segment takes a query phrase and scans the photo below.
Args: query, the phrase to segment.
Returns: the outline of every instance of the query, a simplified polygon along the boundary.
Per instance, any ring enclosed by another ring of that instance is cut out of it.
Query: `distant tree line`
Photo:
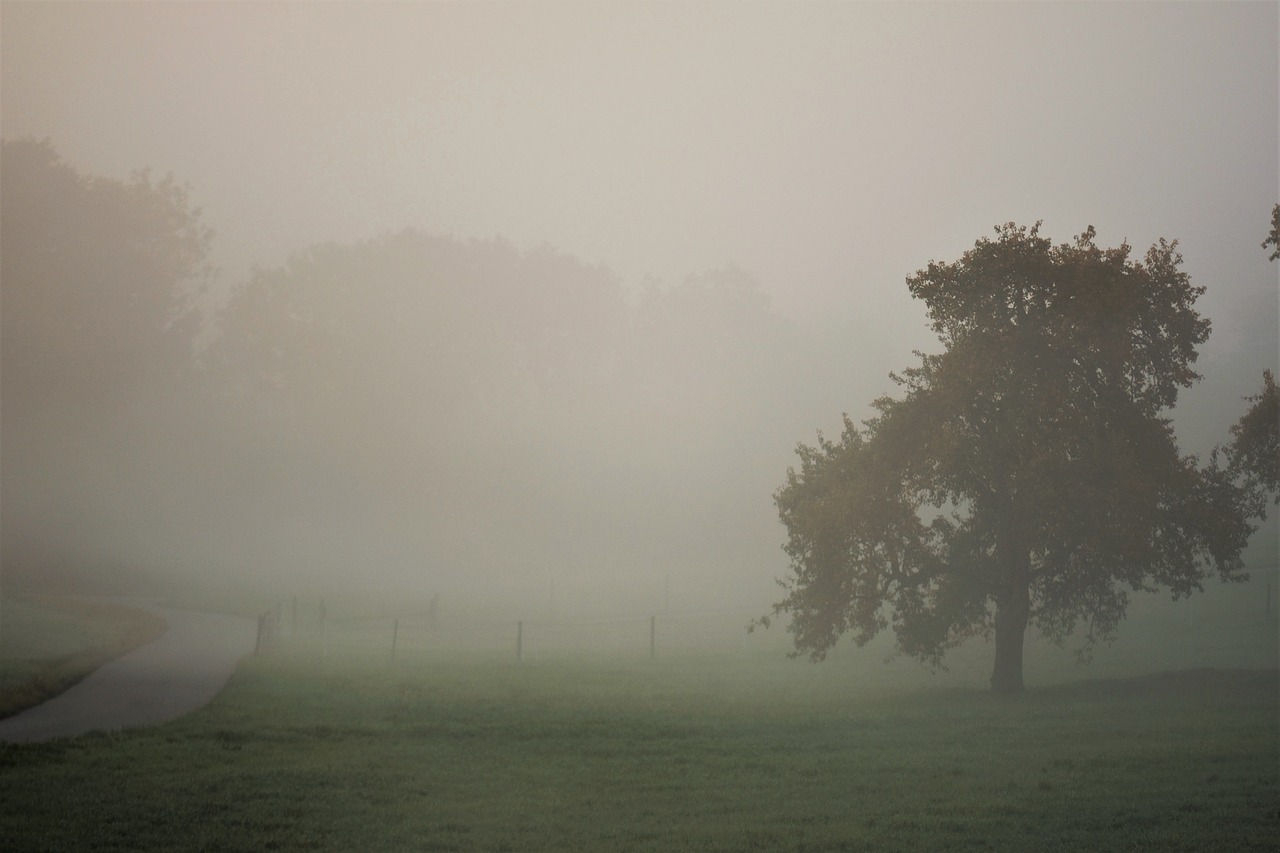
[[[256,553],[305,552],[307,536],[362,525],[383,542],[402,539],[398,558],[429,570],[434,560],[523,561],[532,565],[678,563],[682,555],[730,567],[769,539],[769,469],[743,463],[763,456],[784,461],[804,406],[793,380],[816,355],[811,343],[778,315],[750,276],[732,267],[632,293],[605,267],[583,263],[550,247],[521,250],[502,240],[462,240],[409,230],[354,244],[327,244],[300,249],[282,266],[257,269],[232,287],[214,316],[200,317],[198,296],[215,278],[208,264],[213,236],[184,186],[141,173],[124,182],[80,174],[43,141],[4,141],[4,382],[5,548],[11,561],[37,539],[66,541],[67,523],[92,551],[109,530],[126,529],[177,556],[192,534],[232,560],[251,561]]]

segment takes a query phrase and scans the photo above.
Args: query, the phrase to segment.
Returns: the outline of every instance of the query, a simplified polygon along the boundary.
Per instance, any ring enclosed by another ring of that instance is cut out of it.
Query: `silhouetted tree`
[[[290,512],[348,523],[362,514],[402,517],[404,526],[418,525],[414,536],[471,537],[469,528],[548,527],[543,518],[591,449],[576,443],[609,380],[626,310],[622,289],[610,272],[546,248],[520,250],[502,240],[466,241],[408,230],[352,245],[327,244],[298,252],[283,267],[258,270],[233,294],[219,319],[220,333],[206,356],[210,371],[226,397],[227,430],[244,436],[241,447],[260,447],[273,464],[256,481],[257,501],[284,494]]]
[[[1231,428],[1231,441],[1225,449],[1231,468],[1247,486],[1258,493],[1257,516],[1266,515],[1266,492],[1270,492],[1276,503],[1280,503],[1280,393],[1276,392],[1275,375],[1269,370],[1262,370],[1262,391],[1243,400],[1253,404]],[[1271,233],[1262,244],[1262,248],[1273,247],[1268,260],[1280,259],[1280,203],[1271,209]]]
[[[164,499],[154,477],[183,452],[179,430],[169,416],[180,408],[173,400],[191,371],[193,340],[200,324],[193,300],[212,273],[205,260],[212,240],[185,188],[168,178],[156,181],[143,171],[124,181],[83,174],[63,161],[48,141],[5,140],[0,148],[0,479],[4,564],[44,572],[50,564],[71,564],[91,555],[95,561],[129,560],[122,531],[128,528],[158,530]]]
[[[725,543],[744,543],[743,528],[768,529],[752,496],[767,487],[768,465],[744,464],[766,453],[785,454],[796,426],[789,401],[799,355],[795,331],[774,314],[758,285],[736,269],[719,271],[632,298],[609,271],[545,247],[523,251],[501,240],[466,241],[409,230],[353,245],[320,245],[296,254],[282,267],[255,271],[231,296],[205,359],[225,398],[222,433],[238,435],[237,449],[261,447],[249,471],[234,480],[277,495],[270,505],[349,521],[362,511],[403,513],[435,554],[437,541],[510,541],[525,566],[551,557],[562,562],[636,564],[661,558],[742,565],[738,554],[725,556]]]
[[[205,261],[212,235],[189,200],[187,190],[168,177],[156,182],[143,170],[125,182],[82,174],[61,160],[49,141],[4,140],[0,176],[0,277],[0,346],[6,414],[24,418],[53,409],[78,420],[89,407],[119,407],[140,389],[168,381],[190,365],[191,343],[199,324],[192,298],[210,271]]]
[[[1271,219],[1271,229],[1267,237],[1261,245],[1265,249],[1271,246],[1272,250],[1269,256],[1269,260],[1275,260],[1280,259],[1280,204],[1276,204],[1273,208]]]
[[[1230,430],[1232,439],[1226,450],[1231,469],[1240,475],[1250,488],[1272,493],[1275,502],[1280,505],[1280,396],[1272,372],[1266,369],[1263,374],[1263,388],[1259,394],[1244,398],[1253,405]],[[1265,505],[1264,499],[1259,505],[1260,511]]]
[[[362,455],[361,466],[374,462],[400,468],[430,453],[446,457],[457,454],[457,443],[474,444],[480,433],[510,434],[514,424],[552,400],[576,399],[589,390],[609,364],[624,311],[621,291],[609,273],[546,249],[521,252],[503,241],[463,241],[406,231],[356,245],[322,245],[297,253],[285,267],[257,271],[232,297],[220,318],[220,333],[207,358],[226,390],[259,414],[274,411],[278,426],[304,433],[336,456]]]
[[[1244,398],[1253,405],[1230,430],[1232,438],[1227,448],[1227,455],[1232,469],[1252,488],[1260,492],[1271,492],[1276,503],[1280,505],[1280,398],[1272,372],[1264,369],[1262,390],[1259,394]],[[1270,235],[1262,244],[1262,248],[1273,247],[1269,260],[1280,260],[1280,203],[1273,207]],[[1265,497],[1260,496],[1258,514],[1265,513]]]
[[[1198,590],[1214,569],[1224,581],[1245,579],[1240,555],[1253,528],[1247,522],[1248,496],[1225,471],[1179,453],[1166,411],[1198,377],[1191,367],[1210,326],[1192,307],[1204,288],[1192,286],[1173,243],[1161,241],[1135,262],[1128,246],[1099,249],[1091,227],[1069,244],[1054,246],[1037,231],[1009,223],[952,263],[933,263],[906,280],[912,295],[923,300],[945,349],[895,377],[905,394],[874,401],[879,414],[860,428],[846,418],[842,439],[799,448],[800,464],[775,497],[787,531],[792,574],[782,582],[787,593],[771,615],[789,614],[797,651],[819,660],[846,631],[861,645],[890,625],[903,652],[937,664],[948,649],[974,636],[995,636],[994,690],[1022,690],[1024,635],[1029,624],[1061,642],[1082,622],[1089,626],[1084,648],[1111,635],[1126,613],[1127,591],[1168,587],[1176,599]]]

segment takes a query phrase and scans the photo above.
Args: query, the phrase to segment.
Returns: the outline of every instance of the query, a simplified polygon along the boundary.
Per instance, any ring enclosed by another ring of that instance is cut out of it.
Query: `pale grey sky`
[[[1105,245],[1127,239],[1141,250],[1158,236],[1179,237],[1197,282],[1244,290],[1275,282],[1258,245],[1277,194],[1277,5],[1273,3],[948,3],[36,3],[3,3],[3,134],[49,136],[65,158],[84,170],[116,176],[145,165],[188,181],[219,237],[216,249],[231,282],[251,263],[272,264],[316,240],[353,240],[409,225],[465,236],[504,236],[523,246],[549,243],[637,282],[648,273],[670,282],[732,261],[759,278],[781,309],[798,316],[871,308],[919,327],[901,280],[932,257],[951,259],[1000,221],[1045,219],[1045,233],[1064,241],[1092,222]],[[1231,320],[1226,292],[1205,298],[1221,322]]]

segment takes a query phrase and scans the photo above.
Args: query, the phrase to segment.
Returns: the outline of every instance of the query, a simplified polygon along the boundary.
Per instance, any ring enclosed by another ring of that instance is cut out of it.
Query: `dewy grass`
[[[799,691],[812,668],[800,663],[774,668],[706,659],[647,662],[493,662],[348,665],[282,658],[249,660],[216,703],[196,715],[158,728],[39,744],[0,746],[0,849],[653,850],[1227,850],[1272,849],[1280,835],[1277,706],[1280,684],[1274,671],[1205,671],[1051,687],[1009,701],[976,690],[939,690],[876,698],[833,689],[819,695]]]

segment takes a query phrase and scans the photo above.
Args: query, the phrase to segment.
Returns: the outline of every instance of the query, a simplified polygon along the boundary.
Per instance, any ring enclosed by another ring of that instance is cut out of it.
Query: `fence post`
[[[398,618],[396,618],[394,622],[393,631],[393,635],[391,651],[391,657],[393,661],[395,657],[398,635]]]
[[[260,654],[262,649],[265,613],[263,613],[258,615],[257,626],[257,632],[254,655]]]
[[[297,628],[297,598],[295,595],[292,600],[291,623],[291,637],[296,644]]]
[[[650,656],[651,660],[655,658],[656,621],[656,615],[651,615],[650,624],[650,642],[649,646]]]
[[[326,607],[323,599],[321,599],[319,609],[319,618],[321,638],[321,660],[327,659],[327,632]]]
[[[522,661],[523,625],[523,620],[517,622],[517,637],[516,650],[517,662]]]

